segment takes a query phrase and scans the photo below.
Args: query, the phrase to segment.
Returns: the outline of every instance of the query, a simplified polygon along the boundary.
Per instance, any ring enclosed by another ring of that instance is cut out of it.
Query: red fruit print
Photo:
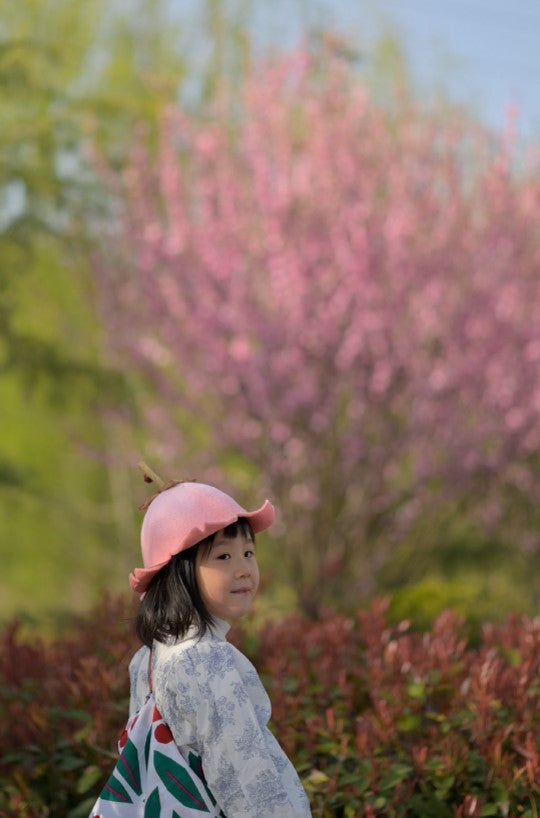
[[[124,729],[119,738],[119,745],[122,749],[124,747],[127,741],[128,737],[127,731]],[[96,818],[95,816],[92,818]]]
[[[174,740],[171,731],[165,723],[158,725],[155,731],[155,737],[157,741],[164,744],[169,743]]]
[[[154,708],[154,709],[152,721],[154,722],[159,721],[163,718],[162,717],[157,707]]]

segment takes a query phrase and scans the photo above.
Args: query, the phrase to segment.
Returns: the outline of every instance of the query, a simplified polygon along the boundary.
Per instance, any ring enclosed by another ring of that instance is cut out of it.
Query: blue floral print
[[[270,701],[255,669],[248,659],[224,639],[229,625],[218,619],[216,625],[200,639],[189,633],[181,642],[166,645],[155,643],[152,650],[153,662],[152,674],[156,703],[169,727],[177,745],[201,756],[207,784],[224,813],[231,818],[310,818],[311,814],[307,798],[294,768],[267,726],[271,713]],[[142,703],[148,691],[148,648],[141,648],[132,661],[130,668],[132,691],[131,706],[133,710]]]

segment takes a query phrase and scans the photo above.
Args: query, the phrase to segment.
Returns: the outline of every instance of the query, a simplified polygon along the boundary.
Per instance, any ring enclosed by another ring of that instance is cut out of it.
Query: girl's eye
[[[226,560],[230,559],[230,555],[227,553],[223,553],[218,556],[217,559],[222,560]]]
[[[253,550],[249,550],[245,552],[245,556],[248,557],[254,557],[255,555]]]

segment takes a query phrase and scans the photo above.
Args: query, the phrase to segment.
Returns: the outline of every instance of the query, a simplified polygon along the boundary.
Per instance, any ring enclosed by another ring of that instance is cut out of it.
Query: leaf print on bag
[[[145,741],[144,750],[145,766],[148,771],[149,758],[151,741],[152,737],[152,729],[149,729],[148,732],[147,737]]]
[[[181,804],[203,812],[209,812],[202,796],[189,775],[183,767],[178,764],[172,759],[156,750],[153,757],[155,769],[165,786]]]
[[[188,761],[190,769],[200,778],[203,784],[206,784],[206,780],[203,769],[201,757],[189,751],[188,757]],[[215,801],[212,795],[212,799],[215,804]]]
[[[102,800],[125,803],[133,803],[131,798],[122,783],[116,778],[114,774],[117,770],[115,766],[115,770],[106,784],[100,796]]]
[[[141,780],[137,748],[129,738],[125,745],[124,749],[117,762],[117,770],[138,796],[142,793]]]
[[[191,752],[188,754],[188,760],[190,768],[200,779],[211,801],[212,805],[216,806],[216,800],[207,785],[202,764],[202,759],[198,756]]]
[[[157,786],[152,792],[147,801],[145,807],[144,818],[160,818],[161,814],[161,805],[159,797],[159,792]]]
[[[196,764],[197,754],[191,763],[175,742],[169,726],[159,715],[162,711],[156,704],[154,694],[150,692],[141,708],[128,720],[124,748],[104,789],[94,805],[91,815],[101,818],[172,818],[174,813],[180,818],[223,818],[220,808],[210,795],[205,781],[198,777],[200,766]]]

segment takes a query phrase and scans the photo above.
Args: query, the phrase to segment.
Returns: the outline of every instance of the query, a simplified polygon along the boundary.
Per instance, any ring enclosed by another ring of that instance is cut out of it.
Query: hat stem
[[[155,482],[158,486],[161,491],[164,488],[165,484],[164,480],[161,479],[144,461],[141,461],[137,464],[143,473],[145,482]]]

